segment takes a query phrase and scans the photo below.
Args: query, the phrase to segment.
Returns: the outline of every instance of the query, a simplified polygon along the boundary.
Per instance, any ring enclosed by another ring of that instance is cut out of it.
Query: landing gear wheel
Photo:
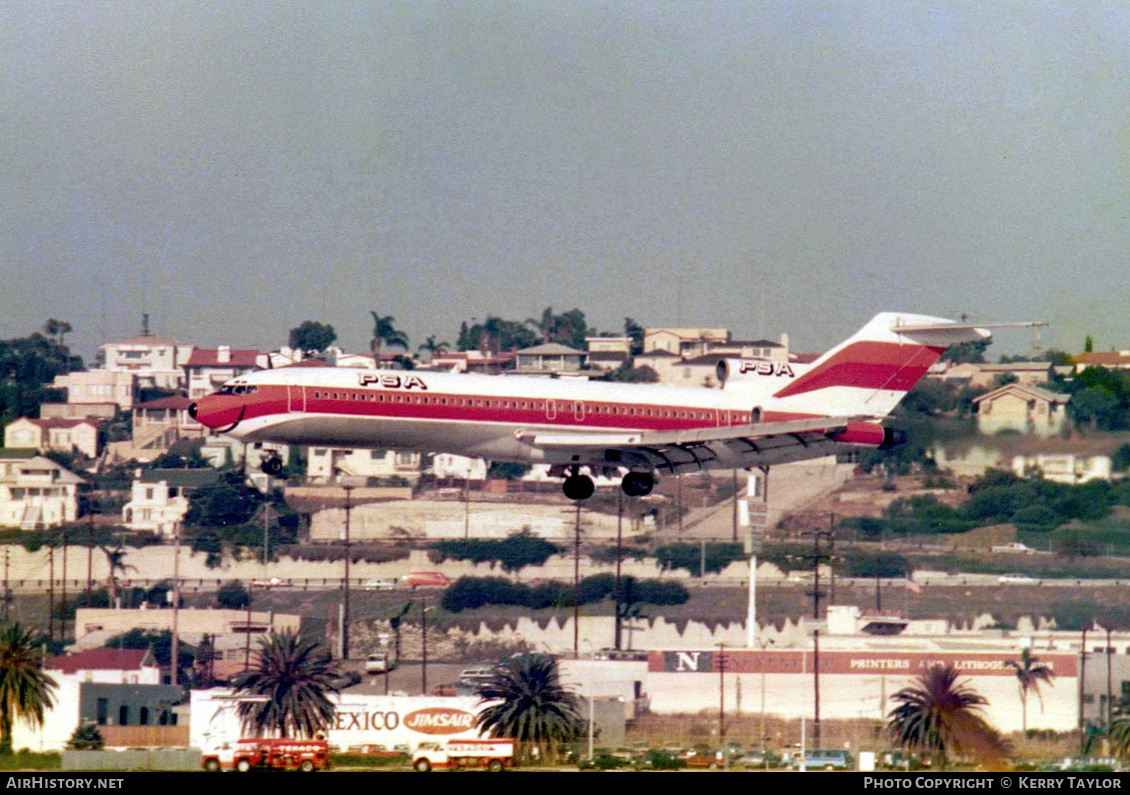
[[[567,498],[578,501],[586,500],[592,496],[595,490],[595,485],[592,479],[586,475],[573,474],[566,478],[563,484],[563,492]]]
[[[283,463],[280,457],[276,454],[272,454],[261,462],[260,467],[264,473],[273,477],[281,473],[283,467]]]
[[[655,478],[650,472],[630,472],[624,476],[621,485],[622,491],[628,496],[645,496],[651,493],[655,484]]]

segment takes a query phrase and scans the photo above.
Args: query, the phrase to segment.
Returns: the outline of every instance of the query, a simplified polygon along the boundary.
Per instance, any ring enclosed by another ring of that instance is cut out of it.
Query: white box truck
[[[433,742],[420,743],[413,755],[412,762],[414,770],[421,772],[446,769],[484,769],[494,772],[499,772],[514,767],[514,742],[509,739],[474,739],[470,740],[450,740],[445,745]]]

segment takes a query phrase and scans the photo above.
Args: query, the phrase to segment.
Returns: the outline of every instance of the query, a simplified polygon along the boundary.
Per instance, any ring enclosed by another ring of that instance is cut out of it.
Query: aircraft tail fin
[[[885,417],[951,345],[988,339],[991,333],[984,328],[929,316],[898,313],[879,313],[855,334],[819,358],[794,380],[773,395],[778,399],[786,399],[790,407],[801,411],[833,415]]]

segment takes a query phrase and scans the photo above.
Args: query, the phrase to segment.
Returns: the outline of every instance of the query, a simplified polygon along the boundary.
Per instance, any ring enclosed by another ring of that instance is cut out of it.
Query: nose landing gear
[[[283,467],[283,463],[281,458],[277,452],[271,451],[269,455],[262,459],[260,466],[261,471],[272,477],[278,476],[282,471]]]

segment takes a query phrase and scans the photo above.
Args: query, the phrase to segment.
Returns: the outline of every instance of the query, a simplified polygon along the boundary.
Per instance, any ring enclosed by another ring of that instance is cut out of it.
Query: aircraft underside
[[[627,496],[645,496],[653,490],[658,474],[676,475],[707,469],[744,469],[761,467],[833,454],[845,446],[817,433],[806,439],[797,433],[759,439],[740,438],[690,443],[634,447],[626,449],[593,443],[556,447],[530,443],[542,430],[559,434],[560,427],[517,426],[506,423],[467,423],[427,420],[393,420],[306,414],[298,416],[244,421],[235,434],[244,441],[299,445],[402,450],[428,453],[440,450],[456,455],[523,464],[551,464],[551,475],[565,478],[562,491],[571,499],[582,500],[592,496],[595,488],[591,474],[611,475],[626,470],[620,486]],[[264,471],[275,475],[281,468],[281,459],[274,455],[263,462]]]

